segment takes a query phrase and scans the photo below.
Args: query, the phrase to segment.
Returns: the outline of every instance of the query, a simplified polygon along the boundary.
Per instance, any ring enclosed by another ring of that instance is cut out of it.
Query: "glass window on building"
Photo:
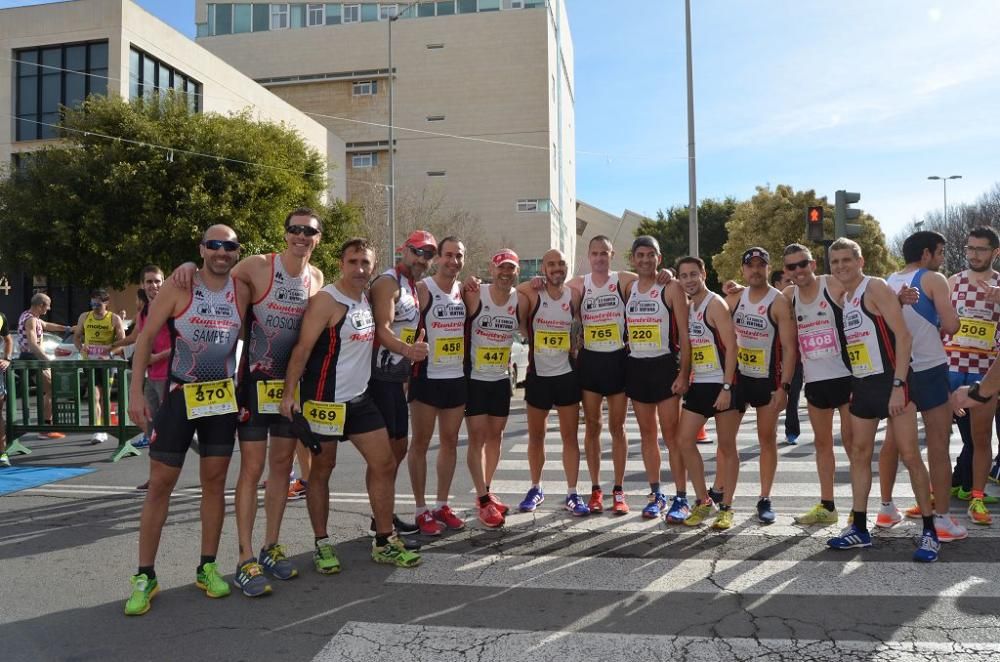
[[[270,13],[268,4],[263,4],[257,3],[252,5],[252,31],[256,32],[269,31],[269,25]]]
[[[379,9],[377,4],[371,3],[361,4],[361,21],[368,22],[377,21],[379,16]]]
[[[371,81],[357,81],[352,84],[352,96],[373,96],[377,94],[377,81],[369,80]]]
[[[387,20],[398,15],[398,5],[394,3],[391,4],[381,3],[379,5],[379,20]]]
[[[370,168],[377,165],[377,154],[370,152],[365,152],[363,153],[357,153],[353,154],[351,159],[353,168]]]
[[[317,26],[325,24],[325,15],[324,6],[321,2],[317,4],[307,4],[307,26]]]
[[[437,16],[450,15],[455,14],[455,0],[441,0],[436,3]]]
[[[343,23],[353,23],[361,21],[361,5],[357,4],[345,4],[343,7]]]
[[[521,9],[525,6],[523,0],[503,0],[503,9],[507,10],[510,9]]]
[[[290,26],[293,28],[300,28],[305,27],[306,7],[304,4],[290,4]]]
[[[252,5],[248,3],[243,4],[235,4],[233,7],[233,33],[247,33],[252,31]]]
[[[477,0],[457,0],[458,13],[475,13],[477,10]]]
[[[288,19],[288,4],[270,4],[270,29],[272,30],[288,28],[289,24]]]
[[[496,11],[500,11],[500,0],[479,0],[479,12]]]
[[[202,85],[187,75],[133,47],[130,52],[129,63],[130,99],[141,98],[152,98],[158,94],[172,91],[185,94],[190,112],[198,112],[201,108],[200,98]]]
[[[215,20],[216,34],[220,35],[231,34],[233,26],[232,3],[220,3],[215,5]]]
[[[339,25],[341,22],[341,5],[339,4],[329,3],[325,5],[326,11],[326,17],[325,21],[326,25]]]
[[[210,36],[213,33],[211,33],[209,24],[207,23],[196,23],[196,37],[199,38]]]
[[[420,2],[416,9],[418,17],[431,17],[435,16],[435,2]]]
[[[108,57],[107,42],[90,43],[57,45],[43,48],[23,49],[14,52],[15,67],[15,141],[53,138],[57,136],[60,119],[60,106],[76,107],[90,94],[107,94]]]

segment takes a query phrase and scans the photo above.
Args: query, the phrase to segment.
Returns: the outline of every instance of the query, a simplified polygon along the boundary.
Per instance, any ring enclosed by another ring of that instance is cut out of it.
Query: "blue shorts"
[[[970,386],[983,380],[983,375],[975,373],[966,373],[954,371],[948,371],[949,388],[952,393],[963,386]]]
[[[918,372],[911,372],[908,380],[909,396],[916,406],[918,412],[928,411],[948,402],[951,390],[948,366],[946,363]]]

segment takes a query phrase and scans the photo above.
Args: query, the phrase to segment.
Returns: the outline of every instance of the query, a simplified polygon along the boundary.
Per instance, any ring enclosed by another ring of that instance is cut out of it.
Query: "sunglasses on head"
[[[304,235],[307,237],[313,237],[320,233],[320,230],[308,225],[294,224],[286,227],[286,232],[296,235]]]
[[[413,253],[419,257],[422,257],[426,259],[430,259],[434,257],[436,253],[435,249],[426,247],[424,248],[417,248],[411,245],[410,244],[409,248]]]
[[[807,268],[811,261],[810,259],[805,259],[798,262],[792,263],[785,263],[783,267],[787,270],[792,271],[799,269],[803,269]]]
[[[210,250],[216,250],[223,249],[227,252],[234,252],[239,250],[240,245],[237,241],[212,239],[213,240],[204,240],[201,244]]]

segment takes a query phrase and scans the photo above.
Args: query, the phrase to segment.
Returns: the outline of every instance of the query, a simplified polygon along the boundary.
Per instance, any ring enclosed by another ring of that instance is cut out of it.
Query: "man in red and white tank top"
[[[412,439],[408,462],[416,506],[415,511],[418,526],[423,535],[439,535],[444,529],[461,530],[465,525],[448,504],[448,497],[457,461],[457,443],[467,397],[467,380],[464,372],[466,307],[458,277],[464,265],[465,245],[460,239],[450,236],[439,241],[434,275],[417,283],[419,315],[418,333],[423,330],[430,354],[423,360],[414,364],[414,373],[410,381],[409,396],[412,430]],[[440,425],[437,464],[437,502],[433,511],[426,505],[427,453],[436,423]]]
[[[828,540],[828,546],[834,549],[871,547],[871,537],[868,531],[867,508],[872,480],[871,465],[877,428],[880,421],[886,417],[902,459],[907,468],[923,521],[923,533],[913,559],[919,562],[931,562],[937,559],[939,546],[931,504],[928,473],[918,450],[916,407],[907,395],[912,341],[897,295],[883,279],[866,276],[862,270],[864,262],[860,246],[850,239],[839,238],[828,249],[831,272],[845,289],[843,311],[845,341],[852,372],[851,422],[853,437],[850,454],[853,506],[852,524],[839,536]]]
[[[1000,255],[1000,239],[996,230],[983,226],[972,229],[967,238],[965,248],[968,269],[950,277],[951,301],[959,314],[959,330],[954,334],[943,337],[948,358],[951,390],[979,382],[996,361],[1000,339],[1000,302],[990,295],[990,289],[1000,286],[1000,274],[993,267]],[[952,478],[953,489],[958,488],[958,497],[971,500],[968,513],[973,524],[988,525],[993,522],[986,505],[985,485],[990,468],[992,439],[997,400],[993,398],[957,420],[964,447],[956,462]]]

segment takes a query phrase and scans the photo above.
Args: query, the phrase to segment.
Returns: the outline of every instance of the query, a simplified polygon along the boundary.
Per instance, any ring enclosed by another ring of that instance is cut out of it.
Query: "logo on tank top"
[[[230,290],[225,293],[225,300],[230,303],[234,303],[235,299],[235,297],[234,292]]]
[[[274,280],[277,282],[284,282],[284,276],[282,272],[278,271],[276,271],[274,276]]]
[[[584,300],[583,309],[587,312],[593,312],[612,308],[616,307],[619,300],[617,296],[608,294],[610,295],[602,295],[595,298],[588,298]]]
[[[616,284],[612,283],[610,285],[609,283],[608,290],[611,292],[615,292],[616,290]]]
[[[852,310],[850,311],[846,311],[844,317],[844,326],[845,330],[850,330],[859,327],[863,324],[863,317],[861,312],[856,310]]]
[[[825,310],[828,306],[827,302],[824,300],[819,303],[819,308]]]
[[[509,317],[503,316],[480,316],[477,320],[477,326],[482,329],[502,331],[512,331],[517,328],[517,324],[515,320]]]
[[[275,299],[280,302],[289,303],[302,303],[306,302],[307,298],[306,294],[301,289],[295,288],[277,288],[275,295]]]
[[[760,305],[758,308],[758,314],[762,315],[765,314],[766,310],[767,309],[765,305]]]
[[[734,318],[735,324],[751,329],[758,330],[765,330],[768,325],[766,319],[760,316],[741,312],[737,312]]]
[[[234,310],[232,306],[224,304],[213,306],[206,303],[197,305],[196,310],[197,314],[201,316],[208,317],[228,318],[234,316]]]
[[[364,330],[374,326],[373,316],[370,310],[357,310],[350,313],[350,320],[352,327],[356,330]]]
[[[700,321],[701,317],[699,313],[699,321],[692,321],[689,325],[689,331],[690,335],[697,336],[702,336],[706,335],[706,328],[704,324]]]
[[[562,310],[567,311],[571,310],[570,309],[570,304],[568,303],[563,303],[562,306]]]
[[[464,304],[452,304],[440,304],[433,307],[432,314],[439,319],[450,319],[465,318],[466,312]]]
[[[638,300],[631,303],[628,308],[628,313],[639,314],[656,314],[659,310],[659,306],[657,302],[653,301],[646,301]]]

